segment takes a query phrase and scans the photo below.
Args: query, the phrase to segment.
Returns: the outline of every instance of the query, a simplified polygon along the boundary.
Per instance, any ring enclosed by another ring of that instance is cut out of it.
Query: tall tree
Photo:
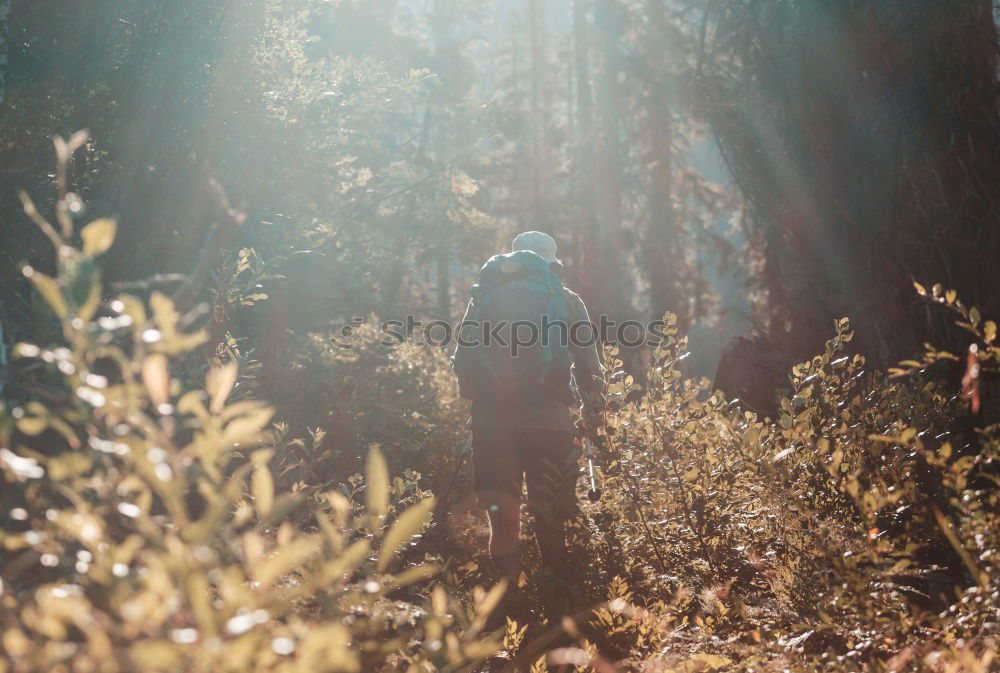
[[[997,34],[990,0],[941,0],[826,2],[815,0],[731,1],[714,3],[703,94],[731,170],[751,208],[755,239],[765,254],[758,319],[776,348],[800,355],[813,351],[828,336],[832,319],[848,315],[856,326],[860,348],[880,367],[913,354],[926,339],[944,344],[943,327],[914,296],[911,281],[941,282],[972,304],[997,310],[999,273],[995,265],[977,263],[1000,254],[1000,121],[997,94]]]
[[[596,67],[595,74],[596,126],[593,180],[590,186],[595,195],[595,227],[588,234],[589,247],[585,248],[580,263],[589,269],[590,279],[588,290],[596,310],[610,314],[618,313],[629,304],[626,293],[628,276],[625,265],[624,250],[625,244],[622,207],[623,175],[622,127],[623,115],[619,76],[623,71],[622,56],[620,7],[610,0],[594,0],[593,9]]]

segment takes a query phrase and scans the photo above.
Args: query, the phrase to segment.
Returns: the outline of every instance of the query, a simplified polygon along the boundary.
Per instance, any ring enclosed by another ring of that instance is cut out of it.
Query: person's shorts
[[[573,440],[573,432],[564,430],[511,428],[473,428],[473,454],[475,489],[480,496],[490,493],[503,493],[519,498],[526,477],[529,500],[535,495],[560,493],[573,497],[579,470],[579,450]]]

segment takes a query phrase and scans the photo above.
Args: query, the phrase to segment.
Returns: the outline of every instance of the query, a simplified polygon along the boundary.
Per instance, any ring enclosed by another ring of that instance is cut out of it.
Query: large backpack
[[[570,380],[571,358],[567,347],[569,327],[563,287],[559,277],[542,257],[532,251],[518,251],[492,257],[480,270],[478,281],[471,289],[472,298],[466,324],[461,329],[462,341],[455,352],[454,365],[462,396],[468,399],[489,401],[504,404],[557,399],[569,404],[573,402]],[[515,353],[515,341],[518,335],[520,340]],[[543,326],[549,334],[543,338]]]

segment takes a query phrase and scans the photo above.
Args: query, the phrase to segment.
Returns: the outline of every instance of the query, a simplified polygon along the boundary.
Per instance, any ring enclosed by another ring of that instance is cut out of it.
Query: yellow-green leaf
[[[429,519],[434,505],[434,497],[429,497],[417,504],[410,507],[400,515],[390,528],[384,539],[379,555],[377,566],[379,570],[383,570],[395,554],[406,545]]]
[[[322,670],[331,673],[359,673],[361,669],[360,648],[352,646],[350,629],[340,624],[332,624],[311,629],[301,643],[297,654],[300,660],[307,663],[302,670]]]
[[[274,500],[274,488],[273,479],[267,464],[272,453],[271,449],[254,452],[253,461],[255,465],[251,480],[251,486],[257,512],[261,518],[266,518],[273,508]]]
[[[218,632],[216,625],[215,612],[212,607],[212,591],[207,575],[200,573],[192,573],[187,580],[187,591],[189,602],[197,624],[206,636],[215,636]]]
[[[370,515],[378,517],[385,516],[388,510],[389,498],[389,481],[387,465],[378,445],[372,445],[367,456],[366,469],[366,486],[365,493],[367,510]]]
[[[184,668],[184,660],[181,653],[181,646],[163,639],[151,639],[147,638],[136,642],[129,650],[129,655],[137,670],[150,671],[172,671]]]
[[[158,291],[154,291],[150,296],[149,303],[152,310],[154,320],[165,337],[174,335],[179,315],[172,300],[164,294]]]
[[[259,562],[253,569],[253,575],[263,588],[268,586],[283,575],[306,562],[318,553],[322,545],[322,538],[318,536],[298,538],[278,548],[275,554]]]
[[[476,617],[474,621],[474,625],[479,628],[483,627],[488,617],[499,604],[503,596],[507,590],[507,584],[506,580],[502,580],[490,589],[476,607]]]
[[[993,321],[987,321],[984,325],[984,335],[986,343],[991,344],[995,340],[997,333],[997,324]]]
[[[33,271],[30,275],[31,280],[42,297],[55,313],[58,318],[65,319],[68,314],[68,307],[64,296],[56,280],[51,277],[37,271]]]
[[[354,543],[323,567],[321,576],[325,584],[329,584],[342,581],[345,577],[349,577],[367,556],[370,548],[369,540],[363,539]]]
[[[102,218],[91,222],[82,229],[81,236],[83,240],[83,253],[90,257],[94,257],[103,253],[109,249],[115,240],[117,226],[115,221],[107,218]]]
[[[84,302],[77,310],[77,316],[85,322],[89,321],[95,314],[99,305],[101,294],[101,286],[99,280],[96,276],[92,279],[90,288],[87,297]]]
[[[238,417],[227,424],[223,434],[223,441],[230,443],[246,443],[257,442],[260,438],[260,434],[273,415],[274,409],[270,407],[264,407]]]
[[[440,567],[434,564],[423,564],[412,567],[393,577],[391,581],[392,586],[396,588],[429,579],[441,571]]]
[[[170,384],[169,361],[163,354],[153,354],[146,357],[143,362],[141,371],[143,380],[153,404],[157,406],[169,403],[170,399],[169,390]]]
[[[203,420],[207,419],[209,415],[202,402],[202,395],[201,391],[194,390],[186,393],[179,399],[176,405],[176,409],[179,414],[194,415]]]
[[[212,366],[206,374],[205,387],[211,399],[210,410],[214,413],[218,413],[224,405],[237,380],[238,366],[236,360],[232,360],[224,365]]]
[[[49,425],[48,419],[43,417],[26,417],[17,420],[17,427],[19,431],[27,435],[35,436],[41,434]]]

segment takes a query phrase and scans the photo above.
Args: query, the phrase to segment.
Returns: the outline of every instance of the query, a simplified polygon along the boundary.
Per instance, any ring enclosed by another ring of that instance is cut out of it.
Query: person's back
[[[576,512],[575,487],[578,469],[571,407],[582,397],[585,414],[593,414],[603,401],[604,376],[598,353],[596,333],[581,297],[562,285],[555,270],[561,267],[554,240],[540,232],[525,232],[514,239],[512,254],[493,257],[483,267],[464,318],[453,363],[463,396],[472,400],[473,453],[476,491],[489,516],[491,528],[490,554],[502,575],[515,582],[520,570],[519,513],[523,480],[527,477],[528,501],[536,520],[536,535],[545,565],[558,569],[563,563],[563,526]]]

